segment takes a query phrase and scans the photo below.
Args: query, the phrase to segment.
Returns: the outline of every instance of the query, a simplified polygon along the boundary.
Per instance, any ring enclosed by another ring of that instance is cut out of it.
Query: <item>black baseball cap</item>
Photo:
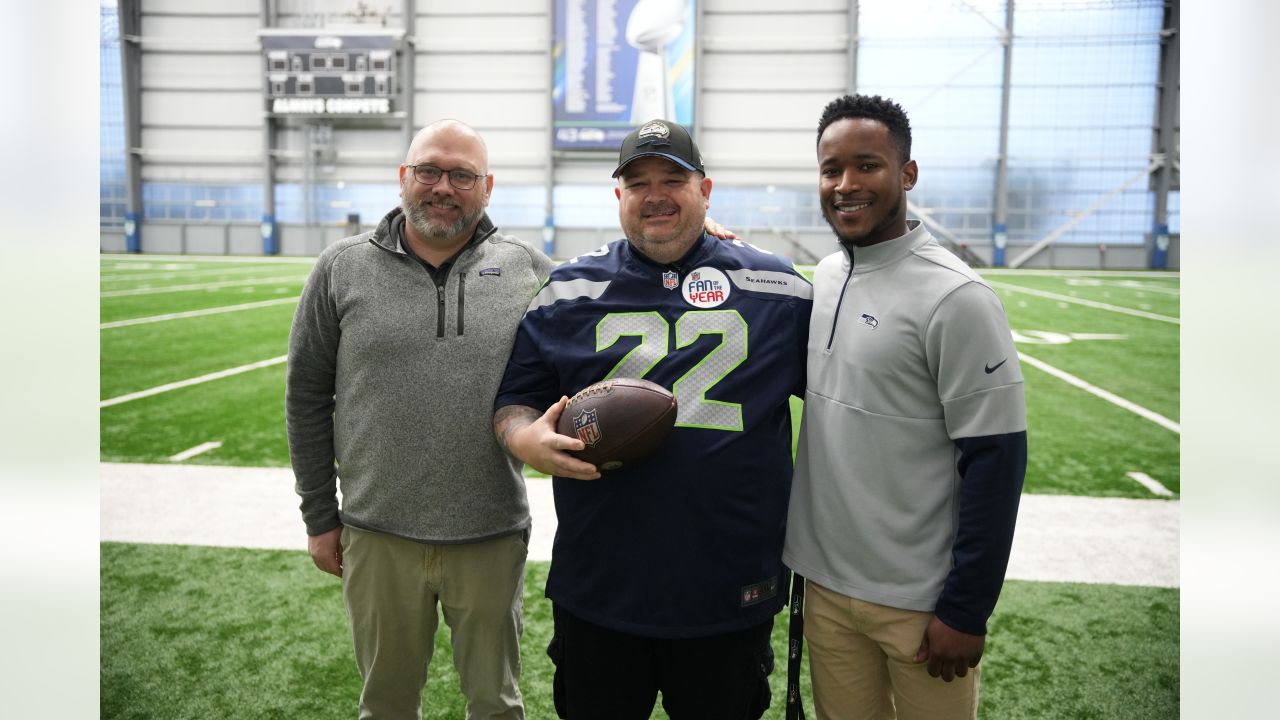
[[[642,125],[627,136],[622,143],[619,154],[619,163],[612,176],[616,178],[623,170],[625,166],[637,158],[654,156],[665,158],[692,172],[705,173],[700,152],[686,129],[681,125],[661,119],[654,119]]]

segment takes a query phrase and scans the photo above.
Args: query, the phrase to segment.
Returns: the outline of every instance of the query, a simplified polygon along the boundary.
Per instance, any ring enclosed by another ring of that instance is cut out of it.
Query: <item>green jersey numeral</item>
[[[676,426],[732,431],[743,431],[741,404],[706,399],[706,393],[740,365],[747,357],[748,325],[736,310],[691,310],[676,321],[675,350],[689,347],[702,335],[719,335],[719,343],[704,357],[672,384],[678,407]],[[658,312],[610,313],[597,324],[596,352],[607,350],[624,337],[638,337],[641,341],[618,362],[605,378],[623,377],[642,378],[671,351],[670,325]]]

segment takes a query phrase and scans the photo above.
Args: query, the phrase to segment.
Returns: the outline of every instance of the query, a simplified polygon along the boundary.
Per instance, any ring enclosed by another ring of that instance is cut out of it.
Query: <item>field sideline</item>
[[[286,468],[243,468],[178,464],[102,464],[101,469],[101,538],[108,541],[298,550],[306,550],[305,535],[300,531],[291,471]],[[1169,587],[1180,586],[1178,558],[1178,503],[1149,500],[1024,494],[1007,577],[1014,579]],[[534,529],[529,546],[529,560],[549,561],[557,521],[549,478],[525,477]]]

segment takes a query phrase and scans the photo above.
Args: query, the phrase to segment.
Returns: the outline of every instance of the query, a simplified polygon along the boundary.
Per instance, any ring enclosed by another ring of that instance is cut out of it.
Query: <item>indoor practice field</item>
[[[104,717],[349,717],[360,688],[337,580],[316,571],[304,552],[107,542],[101,556],[102,709]],[[103,255],[101,261],[101,461],[287,468],[288,455],[283,416],[285,359],[290,321],[313,258]],[[1179,499],[1179,276],[1177,272],[983,271],[1005,305],[1019,348],[1028,408],[1029,462],[1025,493],[1171,501]],[[1009,581],[992,620],[982,676],[982,718],[1175,717],[1179,703],[1179,589],[1172,587]],[[554,717],[546,645],[551,633],[550,605],[541,595],[548,563],[533,561],[526,577],[523,693],[529,718]],[[450,659],[447,632],[440,632],[424,700],[424,718],[461,718],[463,705]],[[785,613],[775,621],[772,719],[783,717]],[[434,382],[467,382],[462,374]]]

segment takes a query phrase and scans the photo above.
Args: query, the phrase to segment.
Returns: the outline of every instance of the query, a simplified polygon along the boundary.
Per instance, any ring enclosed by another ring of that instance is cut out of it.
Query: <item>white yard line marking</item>
[[[220,307],[150,316],[110,322],[100,324],[100,329],[107,329],[152,323],[170,320],[217,314],[298,302],[300,297],[289,297]]]
[[[101,401],[98,407],[103,408],[187,387],[286,362],[287,355],[281,356],[180,381],[163,385]]]
[[[282,268],[266,265],[261,266],[227,267],[212,267],[180,272],[157,272],[151,271],[108,274],[99,272],[99,280],[103,283],[112,283],[117,284],[131,282],[159,280],[167,280],[181,278],[199,278],[214,275],[227,275],[234,274],[242,278],[247,274],[256,273],[278,273]]]
[[[1143,311],[1049,292],[993,281],[988,281],[991,286],[1014,292],[1019,292],[1067,303],[1072,303],[1124,314],[1180,325],[1180,319]]]
[[[1173,493],[1162,484],[1148,475],[1141,472],[1131,471],[1126,473],[1127,476],[1141,484],[1155,494],[1161,496],[1172,497]]]
[[[145,263],[163,261],[191,263],[201,263],[208,262],[242,264],[247,263],[314,263],[316,258],[310,257],[247,255],[241,256],[205,255],[189,255],[137,254],[103,253],[101,259],[122,263]]]
[[[1108,391],[1093,385],[1077,377],[1023,353],[1019,352],[1019,357],[1021,361],[1045,372],[1087,392],[1151,421],[1176,433],[1180,434],[1180,424],[1118,396]]]
[[[101,298],[190,291],[249,285],[267,285],[281,283],[293,284],[305,282],[306,276],[278,276],[272,277],[198,284],[193,284],[106,291],[100,293]]]
[[[1077,286],[1101,288],[1106,287],[1116,287],[1134,291],[1138,297],[1142,297],[1146,292],[1159,293],[1180,296],[1180,289],[1129,279],[1116,280],[1108,279],[1101,279],[1094,277],[1068,277],[1063,278],[1068,286]],[[1104,297],[1110,297],[1111,293],[1103,290]]]
[[[1180,271],[1144,271],[1072,270],[989,268],[982,268],[977,271],[982,275],[1015,275],[1061,277],[1099,277],[1103,278],[1128,277],[1161,278],[1180,279]]]
[[[168,458],[170,462],[182,462],[195,456],[218,448],[222,446],[222,442],[213,441],[209,442],[205,442],[176,454]]]
[[[1074,340],[1125,340],[1129,337],[1123,334],[1105,333],[1069,333],[1068,335]]]

